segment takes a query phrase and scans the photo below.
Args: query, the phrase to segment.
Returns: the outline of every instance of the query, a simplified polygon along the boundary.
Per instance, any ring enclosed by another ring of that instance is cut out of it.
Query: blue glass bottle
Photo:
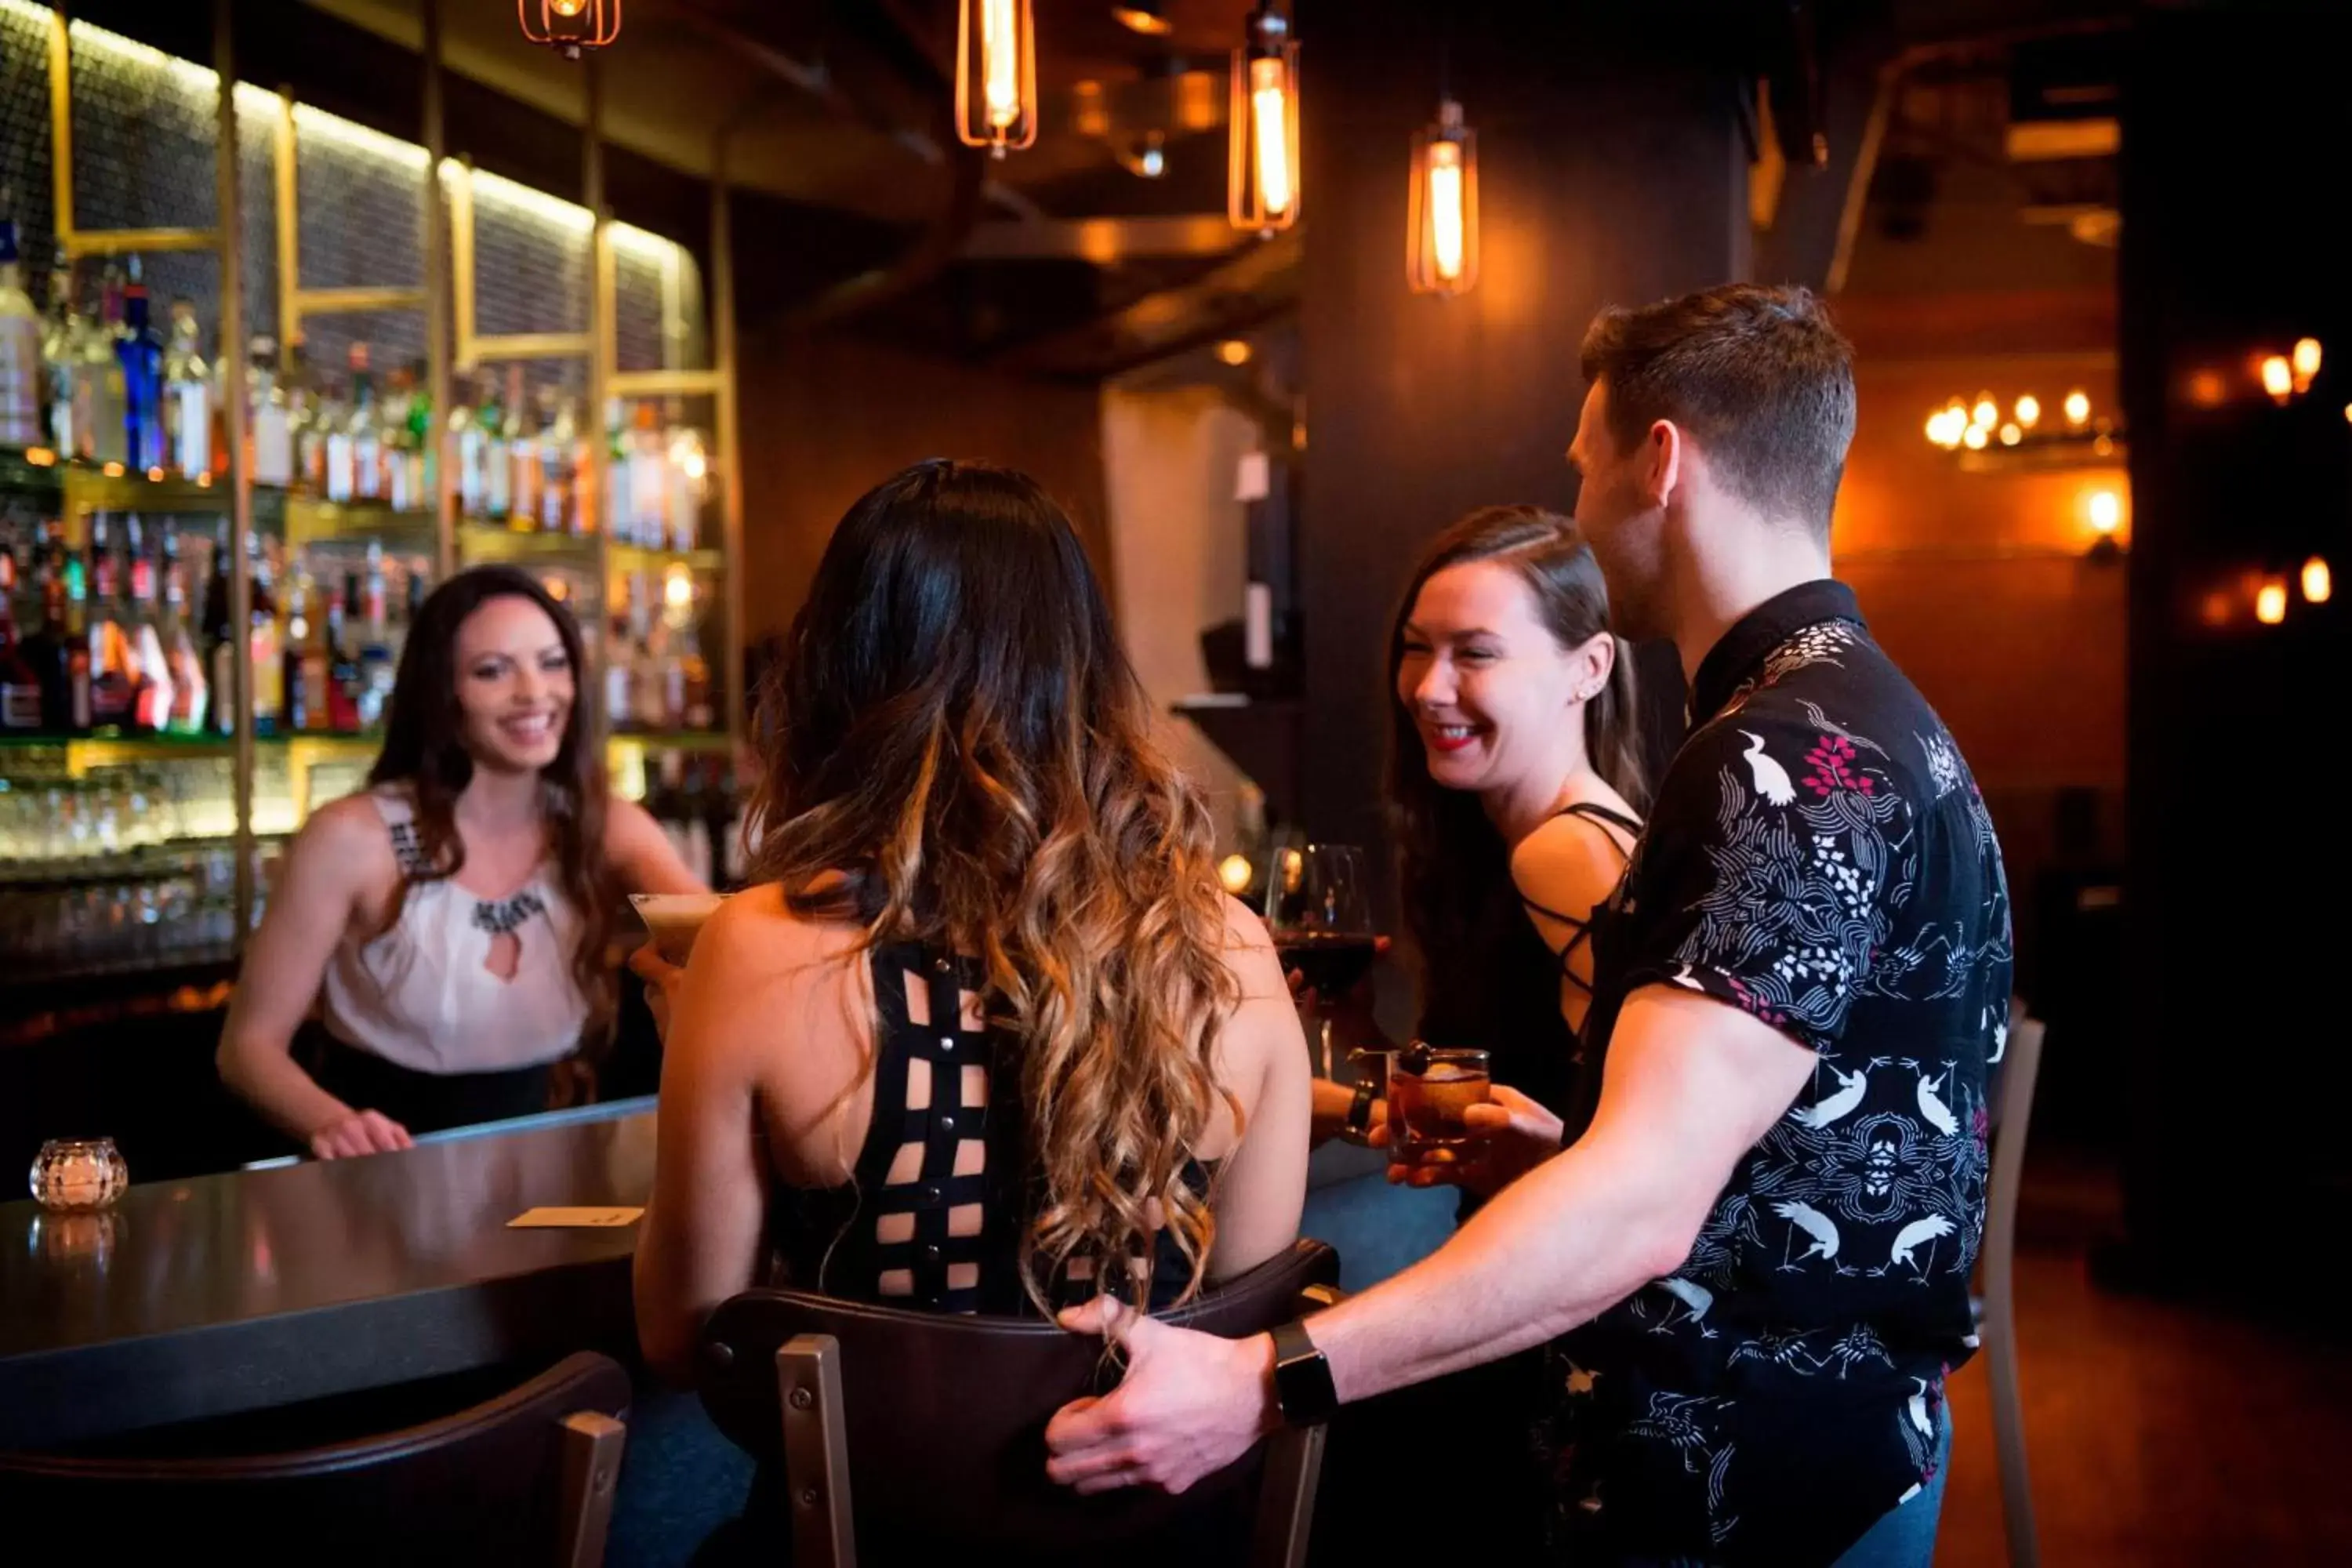
[[[162,372],[164,344],[152,323],[149,296],[142,279],[141,260],[135,256],[130,259],[128,284],[124,292],[124,327],[115,347],[123,375],[126,442],[131,468],[137,472],[158,468],[164,465],[166,450],[162,403]]]

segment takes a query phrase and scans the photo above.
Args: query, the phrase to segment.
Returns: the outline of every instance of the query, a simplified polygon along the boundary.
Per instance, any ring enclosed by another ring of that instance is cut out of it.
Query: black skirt
[[[310,1031],[315,1039],[312,1075],[320,1087],[356,1110],[376,1110],[415,1134],[531,1115],[548,1110],[553,1064],[488,1072],[437,1074],[408,1068],[352,1046],[319,1028]]]

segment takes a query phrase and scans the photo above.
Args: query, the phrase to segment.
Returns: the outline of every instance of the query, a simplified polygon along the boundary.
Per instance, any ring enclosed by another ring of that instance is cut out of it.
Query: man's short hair
[[[1655,420],[1670,420],[1689,433],[1722,487],[1769,516],[1807,523],[1824,540],[1856,416],[1851,346],[1832,322],[1822,303],[1804,288],[1728,284],[1640,308],[1611,307],[1596,317],[1583,340],[1580,365],[1588,381],[1607,381],[1611,434],[1626,449],[1639,444]]]

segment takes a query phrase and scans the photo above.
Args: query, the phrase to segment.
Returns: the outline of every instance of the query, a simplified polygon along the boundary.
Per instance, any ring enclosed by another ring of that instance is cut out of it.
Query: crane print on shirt
[[[2005,1048],[2010,1006],[2010,913],[1998,843],[1980,795],[1943,724],[1869,637],[1843,587],[1820,583],[1736,626],[1693,682],[1696,726],[1659,785],[1657,805],[1620,889],[1595,925],[1596,995],[1586,1038],[1590,1094],[1623,1001],[1644,984],[1669,984],[1738,1007],[1813,1050],[1814,1075],[1785,1115],[1738,1163],[1682,1263],[1555,1347],[1557,1417],[1543,1437],[1559,1468],[1567,1539],[1651,1555],[1691,1554],[1715,1563],[1825,1562],[1933,1474],[1944,1373],[1974,1347],[1967,1285],[1982,1237],[1987,1158],[1986,1067]]]

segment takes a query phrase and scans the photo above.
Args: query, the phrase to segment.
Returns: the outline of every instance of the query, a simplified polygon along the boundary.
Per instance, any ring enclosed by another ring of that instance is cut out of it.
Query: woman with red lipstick
[[[1421,966],[1421,1038],[1491,1051],[1498,1100],[1516,1116],[1549,1115],[1567,1087],[1591,988],[1586,924],[1623,873],[1644,804],[1631,658],[1609,631],[1606,591],[1598,566],[1569,520],[1529,506],[1475,510],[1433,539],[1413,573],[1391,633],[1390,660],[1393,703],[1389,795],[1401,848],[1404,918]]]
[[[246,961],[216,1058],[225,1082],[319,1159],[404,1149],[414,1133],[544,1110],[551,1067],[611,1020],[616,983],[605,953],[621,894],[702,890],[650,816],[630,802],[607,800],[602,750],[579,719],[575,700],[585,652],[573,618],[525,571],[496,564],[458,573],[425,599],[409,632],[369,789],[317,810],[290,846]],[[294,1059],[293,1038],[316,1003],[324,1028],[325,1050],[312,1071]]]

